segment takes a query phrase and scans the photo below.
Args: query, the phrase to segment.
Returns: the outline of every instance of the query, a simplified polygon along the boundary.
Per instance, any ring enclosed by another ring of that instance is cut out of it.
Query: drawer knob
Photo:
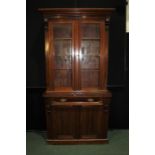
[[[64,98],[60,99],[61,102],[65,102],[68,101]]]
[[[93,102],[95,100],[91,98],[90,99],[89,97],[88,102]]]
[[[72,93],[72,96],[76,96],[76,94],[74,93]]]

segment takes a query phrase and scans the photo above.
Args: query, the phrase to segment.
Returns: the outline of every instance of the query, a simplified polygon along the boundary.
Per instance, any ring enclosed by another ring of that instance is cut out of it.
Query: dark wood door
[[[95,105],[93,106],[82,106],[80,110],[80,126],[79,130],[80,132],[80,138],[89,139],[93,139],[97,138],[98,139],[102,138],[106,138],[107,121],[108,117],[108,113],[104,111],[104,110],[103,106],[99,105],[95,106]]]
[[[52,128],[51,134],[51,138],[56,139],[73,139],[78,138],[77,135],[78,135],[79,111],[77,107],[75,106],[56,105],[55,106],[54,104],[51,108],[51,112],[50,121]]]
[[[47,115],[48,127],[49,131],[48,138],[57,139],[95,139],[95,138],[99,139],[106,138],[106,133],[108,125],[108,112],[103,105],[102,102],[53,102],[50,107],[50,110],[47,111],[48,117]]]

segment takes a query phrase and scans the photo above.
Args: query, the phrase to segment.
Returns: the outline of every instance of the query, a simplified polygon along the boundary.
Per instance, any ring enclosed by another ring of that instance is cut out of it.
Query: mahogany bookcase
[[[43,15],[45,27],[45,47],[46,69],[46,89],[44,96],[46,106],[47,130],[48,144],[68,144],[91,143],[107,143],[108,141],[107,135],[108,127],[109,104],[111,98],[111,94],[107,89],[108,63],[108,30],[111,13],[115,10],[111,8],[41,8],[39,10]]]

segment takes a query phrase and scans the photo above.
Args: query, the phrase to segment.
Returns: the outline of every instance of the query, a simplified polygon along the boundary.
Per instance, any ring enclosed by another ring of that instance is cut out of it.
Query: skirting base
[[[107,144],[108,143],[108,139],[68,139],[70,140],[67,139],[63,140],[49,139],[47,141],[48,144]]]

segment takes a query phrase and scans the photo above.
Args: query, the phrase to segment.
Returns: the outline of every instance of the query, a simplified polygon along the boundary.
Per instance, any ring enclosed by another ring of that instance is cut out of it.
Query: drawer
[[[102,98],[93,98],[89,97],[91,98],[84,97],[70,98],[64,97],[60,97],[62,98],[53,98],[53,101],[62,102],[95,102],[102,101]]]
[[[60,92],[52,91],[50,92],[45,92],[44,96],[45,98],[52,97],[63,97],[61,96],[66,97],[72,97],[72,98],[76,97],[74,98],[79,97],[85,97],[89,98],[93,97],[92,98],[96,97],[109,98],[111,97],[111,93],[110,93],[106,91],[95,91],[97,92],[91,91],[90,92],[84,91],[80,91],[64,92]]]
[[[103,105],[101,106],[108,107],[109,105],[109,99],[107,100],[108,99],[98,98],[69,98],[63,97],[61,98],[50,98],[46,99],[46,104],[49,106],[98,106]]]
[[[83,107],[90,106],[103,106],[103,102],[99,101],[101,102],[59,102],[53,101],[51,105],[52,106],[79,106]]]

